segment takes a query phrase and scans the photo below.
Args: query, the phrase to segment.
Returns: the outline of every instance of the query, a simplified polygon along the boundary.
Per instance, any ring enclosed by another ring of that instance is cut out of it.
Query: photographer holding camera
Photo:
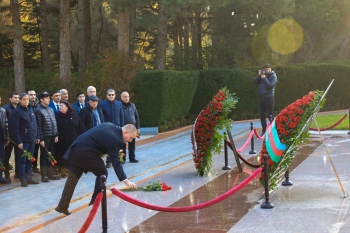
[[[254,78],[253,82],[258,85],[259,102],[260,122],[261,120],[262,130],[262,134],[264,134],[266,130],[266,119],[265,112],[267,113],[267,117],[273,116],[272,117],[273,120],[274,97],[274,94],[275,88],[277,81],[277,77],[275,72],[271,70],[271,65],[267,63],[263,65],[262,70],[258,70],[258,75]]]

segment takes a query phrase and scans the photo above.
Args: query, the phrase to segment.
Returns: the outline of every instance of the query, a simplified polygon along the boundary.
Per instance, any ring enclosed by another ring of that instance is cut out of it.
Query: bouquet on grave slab
[[[136,187],[138,188],[132,189],[123,189],[120,191],[164,191],[171,190],[171,186],[169,186],[164,182],[157,181],[155,182],[148,182],[150,183],[146,186]]]
[[[309,134],[308,130],[311,123],[312,115],[324,105],[325,99],[322,99],[324,92],[316,90],[309,93],[302,98],[295,101],[280,112],[270,126],[266,131],[265,137],[259,157],[261,167],[264,167],[264,162],[263,155],[268,154],[268,166],[269,188],[272,191],[277,189],[279,181],[282,179],[285,172],[293,161],[296,152],[302,144],[306,143],[309,137]],[[261,184],[265,185],[264,174],[264,169],[259,178]]]

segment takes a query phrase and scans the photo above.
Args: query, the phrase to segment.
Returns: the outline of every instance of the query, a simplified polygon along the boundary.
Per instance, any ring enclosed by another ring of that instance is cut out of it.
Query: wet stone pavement
[[[194,211],[178,213],[159,212],[138,207],[124,201],[108,192],[108,232],[260,232],[350,232],[350,227],[348,214],[349,198],[340,198],[342,193],[331,165],[325,148],[318,134],[312,133],[310,142],[300,149],[290,168],[290,179],[294,182],[294,186],[280,188],[271,195],[270,201],[274,204],[275,208],[269,210],[261,209],[257,201],[264,191],[256,178],[240,191],[221,202],[210,207]],[[138,164],[125,163],[124,167],[127,175],[140,186],[159,180],[172,186],[172,190],[163,192],[128,192],[127,194],[145,202],[161,206],[191,206],[211,200],[236,186],[256,170],[243,165],[244,173],[238,173],[232,151],[229,151],[229,164],[233,170],[225,171],[221,169],[224,164],[224,151],[213,157],[213,174],[208,177],[197,176],[192,160],[190,137],[190,128],[183,128],[172,135],[145,139],[138,142],[137,153]],[[61,194],[65,179],[22,188],[17,181],[9,185],[0,186],[1,209],[0,214],[0,232],[78,232],[89,213],[91,206],[86,206],[89,202],[94,183],[94,176],[90,173],[81,177],[75,191],[70,208],[73,213],[68,217],[54,211]],[[323,134],[325,141],[345,190],[350,192],[348,165],[350,161],[350,138],[345,131],[330,131]],[[250,122],[234,123],[232,131],[237,149],[243,145],[249,133]],[[101,213],[100,209],[87,232],[102,232]],[[112,168],[109,168],[108,187],[123,188],[125,187],[116,177]],[[248,153],[251,148],[247,148],[242,155],[253,163],[258,163],[256,156]],[[255,139],[255,147],[257,151],[261,148],[261,141]]]

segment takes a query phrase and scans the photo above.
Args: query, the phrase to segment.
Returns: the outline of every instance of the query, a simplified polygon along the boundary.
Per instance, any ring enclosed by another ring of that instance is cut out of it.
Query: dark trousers
[[[23,150],[19,149],[18,164],[18,169],[20,180],[32,180],[32,164],[30,160],[28,160],[26,156],[22,156],[23,154]],[[32,143],[23,143],[23,149],[28,151],[33,154],[35,142]]]
[[[97,154],[92,156],[87,156],[85,161],[78,165],[69,163],[69,175],[66,181],[58,206],[62,208],[68,208],[74,192],[76,186],[79,180],[83,173],[83,172],[90,171],[96,176],[95,184],[94,188],[94,192],[91,199],[90,204],[93,204],[96,197],[99,192],[101,192],[101,185],[100,176],[104,174],[107,178],[108,173],[103,161]],[[74,156],[73,151],[70,156]]]
[[[38,153],[40,145],[39,144],[35,144],[34,148],[34,152],[33,157],[36,159],[33,163],[32,161],[32,166],[33,168],[37,168],[38,162]]]
[[[135,138],[130,142],[128,144],[128,150],[129,156],[129,160],[135,160],[135,142],[136,142]],[[126,154],[126,143],[124,143],[123,145],[123,149],[125,156]]]
[[[260,97],[259,103],[260,119],[262,127],[262,132],[265,133],[266,129],[266,125],[267,125],[266,121],[266,117],[265,113],[267,113],[267,117],[270,118],[271,115],[272,119],[273,119],[274,98],[274,97],[273,96],[271,97]]]
[[[17,145],[14,145],[11,141],[5,148],[5,158],[4,165],[6,169],[5,171],[5,175],[7,178],[10,174],[9,165],[10,158],[13,150],[14,150],[15,160],[14,158],[15,163],[14,166],[15,170],[15,174],[19,174],[18,171],[18,149]]]
[[[51,175],[51,164],[48,160],[48,152],[50,152],[53,154],[54,147],[55,141],[55,137],[53,136],[47,136],[45,137],[44,138],[45,148],[44,148],[40,146],[40,168],[42,177],[46,177],[47,175]]]

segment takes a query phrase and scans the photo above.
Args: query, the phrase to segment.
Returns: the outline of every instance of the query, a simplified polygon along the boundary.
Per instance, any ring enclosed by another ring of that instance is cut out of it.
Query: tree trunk
[[[167,38],[167,12],[166,7],[161,0],[158,3],[158,21],[157,28],[156,49],[156,54],[155,69],[158,70],[166,70],[166,58]]]
[[[60,54],[59,71],[59,75],[62,86],[68,89],[70,87],[71,69],[71,60],[70,37],[70,9],[69,0],[61,0],[59,1],[60,5]]]
[[[201,15],[200,11],[196,11],[195,14],[195,24],[197,32],[197,44],[198,54],[198,58],[196,66],[197,69],[203,69],[202,58],[202,47],[201,43],[202,39],[201,34],[201,20],[200,15]]]
[[[90,4],[90,0],[86,0],[84,6],[85,4],[85,9],[84,14],[85,12],[84,23],[85,41],[85,45],[86,53],[85,51],[86,61],[86,65],[89,64],[91,64],[92,60],[92,51],[91,32],[91,15]]]
[[[128,10],[125,8],[119,12],[118,29],[118,40],[117,49],[118,51],[122,51],[128,54],[129,52],[129,30],[130,26]]]
[[[174,57],[173,55],[174,70],[178,70],[180,69],[179,62],[180,55],[179,40],[179,34],[178,30],[179,26],[178,25],[178,20],[177,16],[174,20],[174,30],[173,34],[174,48]]]
[[[129,33],[129,55],[132,59],[134,57],[135,45],[136,26],[136,7],[131,7],[130,13],[129,15],[130,19],[129,19],[130,24]]]
[[[42,60],[43,72],[46,73],[50,71],[49,49],[48,36],[48,24],[47,15],[46,0],[40,0],[40,13],[41,29],[40,27],[41,33],[41,48],[42,52],[41,57],[42,55]]]
[[[10,3],[10,7],[11,11],[12,19],[14,34],[14,46],[13,51],[14,67],[15,89],[16,93],[21,93],[25,92],[25,87],[24,66],[23,44],[22,35],[22,33],[20,15],[20,6],[18,2],[18,0],[11,0]]]
[[[183,54],[183,34],[184,36],[183,31],[183,14],[181,11],[179,18],[179,19],[178,29],[179,37],[179,67],[180,65],[179,70],[181,70],[182,72],[184,63]]]
[[[197,28],[193,19],[191,19],[190,24],[190,26],[192,38],[191,43],[192,41],[191,59],[191,69],[197,69],[198,55],[198,45],[197,43],[198,39],[198,35]]]
[[[78,81],[81,82],[83,81],[83,73],[85,72],[86,68],[86,50],[85,25],[85,20],[86,22],[85,15],[85,10],[86,0],[78,0]]]
[[[186,16],[183,22],[184,26],[184,32],[183,30],[184,38],[184,63],[183,70],[189,70],[190,68],[190,56],[189,39],[189,20],[187,16]]]

